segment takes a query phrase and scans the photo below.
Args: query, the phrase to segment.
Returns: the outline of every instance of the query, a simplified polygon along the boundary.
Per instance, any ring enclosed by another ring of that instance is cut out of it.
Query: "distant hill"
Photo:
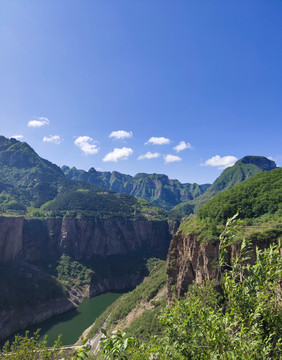
[[[62,169],[64,173],[68,178],[73,180],[84,181],[97,186],[120,193],[127,193],[137,198],[141,198],[156,206],[160,207],[165,210],[168,210],[172,208],[176,205],[184,201],[193,200],[205,192],[209,188],[210,184],[204,184],[202,185],[186,183],[182,184],[177,180],[171,180],[166,175],[160,174],[151,174],[141,173],[137,174],[133,177],[129,175],[123,174],[116,171],[110,172],[100,172],[92,168],[89,171],[79,170],[74,167],[70,168],[64,165]]]
[[[196,211],[216,195],[222,192],[230,189],[241,182],[253,176],[258,173],[265,171],[270,171],[276,168],[275,162],[270,160],[265,157],[261,156],[246,156],[236,162],[233,166],[226,168],[210,187],[209,187],[205,193],[193,200],[188,202],[185,202],[172,209],[171,213],[181,215],[188,215]]]
[[[112,191],[103,189],[97,186],[80,181],[74,181],[67,178],[62,170],[56,165],[40,157],[27,143],[18,141],[12,138],[10,139],[0,136],[0,212],[3,214],[9,214],[37,216],[66,216],[75,217],[79,215],[85,216],[102,217],[115,217],[134,218],[139,217],[154,218],[158,219],[166,217],[164,211],[153,206],[144,201],[139,201],[132,196],[125,194],[117,194]]]

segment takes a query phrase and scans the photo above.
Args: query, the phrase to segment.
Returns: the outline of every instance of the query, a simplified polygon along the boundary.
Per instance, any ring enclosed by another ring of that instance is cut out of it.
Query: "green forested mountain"
[[[186,202],[175,207],[171,212],[172,214],[187,215],[197,211],[201,207],[216,195],[223,191],[231,189],[234,186],[258,173],[265,171],[270,171],[276,168],[275,162],[268,159],[262,156],[246,156],[241,159],[237,161],[234,165],[224,170],[221,174],[207,190],[201,195],[195,199],[186,203]]]
[[[201,208],[198,213],[200,218],[205,218],[209,217],[221,222],[225,222],[227,218],[232,216],[238,211],[241,219],[250,218],[257,218],[267,213],[272,214],[278,211],[282,212],[282,170],[280,167],[269,172],[265,172],[259,173],[243,182],[235,186],[230,190],[220,193]]]
[[[59,167],[40,157],[27,143],[18,141],[12,138],[8,139],[1,135],[0,140],[0,212],[5,213],[16,214],[21,215],[28,214],[32,216],[62,216],[66,215],[75,217],[79,213],[85,216],[105,217],[121,217],[130,218],[144,216],[148,213],[151,218],[155,216],[158,218],[166,215],[163,211],[149,204],[145,201],[139,201],[133,197],[127,194],[117,194],[112,191],[101,189],[100,187],[81,181],[74,181],[67,178]]]
[[[74,168],[63,166],[62,169],[67,177],[74,180],[84,181],[106,189],[108,189],[120,193],[127,193],[135,197],[144,199],[154,205],[167,210],[184,201],[195,199],[206,191],[210,185],[206,184],[200,185],[187,183],[183,184],[176,180],[169,179],[166,175],[160,174],[151,174],[141,173],[137,174],[133,177],[129,175],[122,174],[116,171],[110,172],[99,172],[92,167],[88,172]]]
[[[60,168],[46,160],[39,157],[27,143],[18,141],[14,139],[7,139],[1,135],[0,140],[0,185],[1,189],[0,200],[2,210],[25,210],[26,207],[31,205],[37,207],[41,206],[45,202],[54,198],[58,193],[60,187],[65,186],[69,183],[65,178],[63,173]]]

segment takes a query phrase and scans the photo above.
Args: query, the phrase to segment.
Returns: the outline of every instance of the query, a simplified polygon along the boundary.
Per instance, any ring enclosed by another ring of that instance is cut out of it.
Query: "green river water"
[[[48,346],[51,346],[61,333],[62,335],[62,345],[69,345],[75,343],[84,330],[90,326],[100,314],[118,298],[123,294],[121,293],[111,293],[109,292],[84,301],[76,308],[68,311],[68,312],[58,315],[40,324],[35,325],[28,329],[31,333],[35,332],[39,327],[41,336],[48,335]],[[21,331],[21,335],[25,334]]]

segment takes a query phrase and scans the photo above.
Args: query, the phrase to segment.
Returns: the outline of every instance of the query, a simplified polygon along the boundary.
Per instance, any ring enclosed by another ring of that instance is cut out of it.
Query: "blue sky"
[[[262,155],[273,158],[278,165],[282,165],[281,133],[282,125],[282,1],[278,0],[169,0],[0,0],[0,133],[6,137],[17,136],[30,144],[39,155],[61,166],[65,164],[87,170],[91,167],[101,170],[114,170],[133,175],[139,172],[164,173],[183,182],[213,182],[225,166],[246,155]]]

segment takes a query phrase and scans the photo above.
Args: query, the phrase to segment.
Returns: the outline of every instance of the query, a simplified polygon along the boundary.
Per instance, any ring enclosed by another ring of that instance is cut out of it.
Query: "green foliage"
[[[88,341],[88,339],[85,339],[83,342],[81,347],[75,351],[74,355],[72,356],[71,360],[76,360],[87,359],[89,358],[88,354],[91,348],[87,343]],[[64,359],[60,359],[63,360],[67,360],[65,357]]]
[[[57,278],[61,281],[66,285],[72,287],[76,287],[82,285],[90,284],[94,272],[90,269],[83,265],[77,261],[73,261],[68,255],[63,254],[60,259],[58,263],[57,270]]]
[[[107,335],[107,332],[103,329],[102,328],[102,333],[103,333],[105,337],[100,340],[101,349],[101,353],[105,355],[105,359],[107,359],[111,360],[112,359],[127,360],[129,359],[127,353],[130,348],[134,343],[134,339],[130,337],[126,337],[126,333],[119,330],[114,330],[111,335]]]
[[[47,339],[45,336],[43,340],[39,341],[40,335],[39,334],[39,330],[30,337],[29,332],[26,332],[25,336],[16,335],[15,339],[12,344],[6,342],[1,352],[0,349],[0,359],[11,360],[50,360],[61,359],[61,353],[62,355],[61,347],[61,343],[60,338],[57,340],[52,348],[47,348]]]
[[[196,215],[191,215],[190,217],[182,219],[182,221],[180,225],[179,230],[184,236],[188,234],[193,234],[197,235],[198,240],[206,242],[212,242],[217,241],[220,234],[223,229],[222,225],[217,223],[214,219],[210,218],[201,219]]]
[[[163,310],[166,304],[166,296],[164,295],[161,300],[155,301],[150,302],[154,307],[151,309],[145,309],[141,316],[138,317],[131,322],[129,326],[124,329],[127,335],[127,336],[131,336],[136,338],[140,341],[148,341],[152,335],[159,336],[163,336],[164,326],[158,321],[158,317]]]
[[[236,162],[233,166],[226,168],[210,187],[207,190],[204,194],[197,198],[191,201],[191,203],[194,207],[195,212],[215,196],[220,193],[224,191],[228,190],[232,188],[236,185],[247,179],[248,179],[265,170],[270,171],[276,168],[276,166],[274,162],[262,156],[246,156]],[[233,210],[229,217],[233,215],[238,209]]]
[[[59,337],[54,343],[53,347],[47,347],[47,336],[40,340],[39,329],[31,336],[27,330],[24,336],[16,335],[15,339],[12,343],[6,342],[2,350],[0,350],[0,359],[7,360],[76,360],[87,359],[89,358],[88,354],[90,349],[90,346],[86,344],[88,340],[86,339],[81,347],[73,351],[72,349],[68,350],[62,347],[61,338]],[[72,353],[67,355],[67,353]]]
[[[182,202],[184,203],[181,203],[176,206],[169,211],[169,215],[177,218],[180,219],[185,216],[187,216],[194,213],[194,205],[191,204],[186,202]]]
[[[241,219],[250,218],[256,218],[268,213],[273,214],[281,209],[282,199],[282,169],[276,169],[269,172],[262,172],[251,178],[246,180],[233,188],[218,195],[199,210],[198,214],[201,219],[212,218],[218,222],[223,223],[237,211],[239,212]]]

